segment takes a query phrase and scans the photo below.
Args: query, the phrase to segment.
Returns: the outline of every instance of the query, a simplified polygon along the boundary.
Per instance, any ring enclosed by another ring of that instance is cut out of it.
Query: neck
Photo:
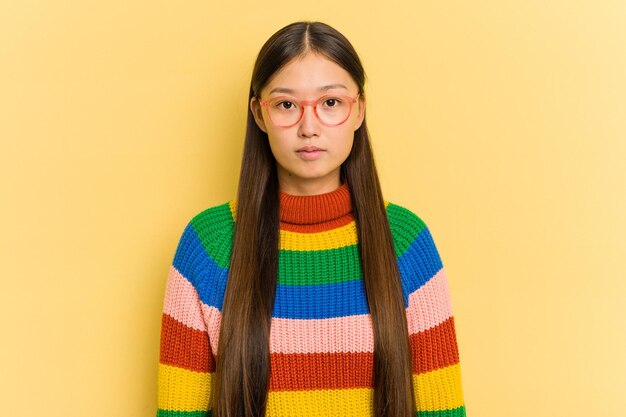
[[[337,190],[342,185],[340,180],[339,171],[328,177],[302,181],[302,180],[297,181],[290,175],[279,170],[278,177],[280,191],[295,196],[309,196],[323,194]]]

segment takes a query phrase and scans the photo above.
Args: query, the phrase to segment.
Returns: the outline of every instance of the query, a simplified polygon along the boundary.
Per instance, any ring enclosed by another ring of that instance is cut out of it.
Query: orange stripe
[[[335,353],[283,354],[271,354],[271,364],[270,391],[306,390],[315,389],[337,389],[371,387],[373,383],[373,354],[365,352],[351,353]]]
[[[412,372],[415,374],[420,374],[449,366],[460,362],[454,324],[454,317],[450,318],[430,329],[409,336],[412,356]]]
[[[209,350],[208,333],[188,327],[167,314],[163,313],[162,318],[162,325],[160,343],[160,363],[174,366],[197,372],[215,372],[215,362],[212,355]]]
[[[306,233],[313,233],[326,231],[334,229],[344,226],[355,220],[353,214],[348,214],[337,219],[316,224],[296,224],[290,223],[280,222],[280,229],[293,232]]]

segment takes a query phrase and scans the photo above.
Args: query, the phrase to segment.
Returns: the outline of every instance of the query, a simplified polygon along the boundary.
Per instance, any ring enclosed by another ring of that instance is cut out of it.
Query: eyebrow
[[[269,92],[269,94],[275,93],[275,92],[279,93],[294,94],[295,90],[287,88],[281,87],[276,87]],[[348,89],[345,85],[341,84],[333,84],[329,85],[323,86],[318,89],[318,91],[326,91],[330,89],[341,88],[348,90],[346,89]]]

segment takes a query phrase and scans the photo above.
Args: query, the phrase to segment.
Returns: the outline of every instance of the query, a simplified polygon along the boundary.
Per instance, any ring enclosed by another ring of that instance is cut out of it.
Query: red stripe
[[[280,224],[280,229],[286,231],[304,233],[314,233],[327,231],[342,227],[355,220],[353,214],[349,214],[333,220],[317,224],[298,224],[288,223],[281,221]]]
[[[160,363],[175,366],[186,369],[199,372],[215,372],[215,362],[212,353],[210,353],[208,335],[206,332],[191,328],[163,312],[160,342]]]
[[[275,354],[271,354],[271,364],[270,391],[302,390],[307,389],[338,389],[364,387],[373,387],[373,354],[362,352],[345,353]]]
[[[417,374],[431,371],[459,363],[459,358],[458,349],[454,325],[454,318],[450,317],[449,319],[430,329],[409,336],[412,356],[412,373]]]

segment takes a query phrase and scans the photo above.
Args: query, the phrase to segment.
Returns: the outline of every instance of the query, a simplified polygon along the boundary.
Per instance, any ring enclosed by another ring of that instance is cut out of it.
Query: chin
[[[318,179],[326,177],[329,173],[329,172],[307,172],[299,174],[298,173],[298,177],[305,179]]]

